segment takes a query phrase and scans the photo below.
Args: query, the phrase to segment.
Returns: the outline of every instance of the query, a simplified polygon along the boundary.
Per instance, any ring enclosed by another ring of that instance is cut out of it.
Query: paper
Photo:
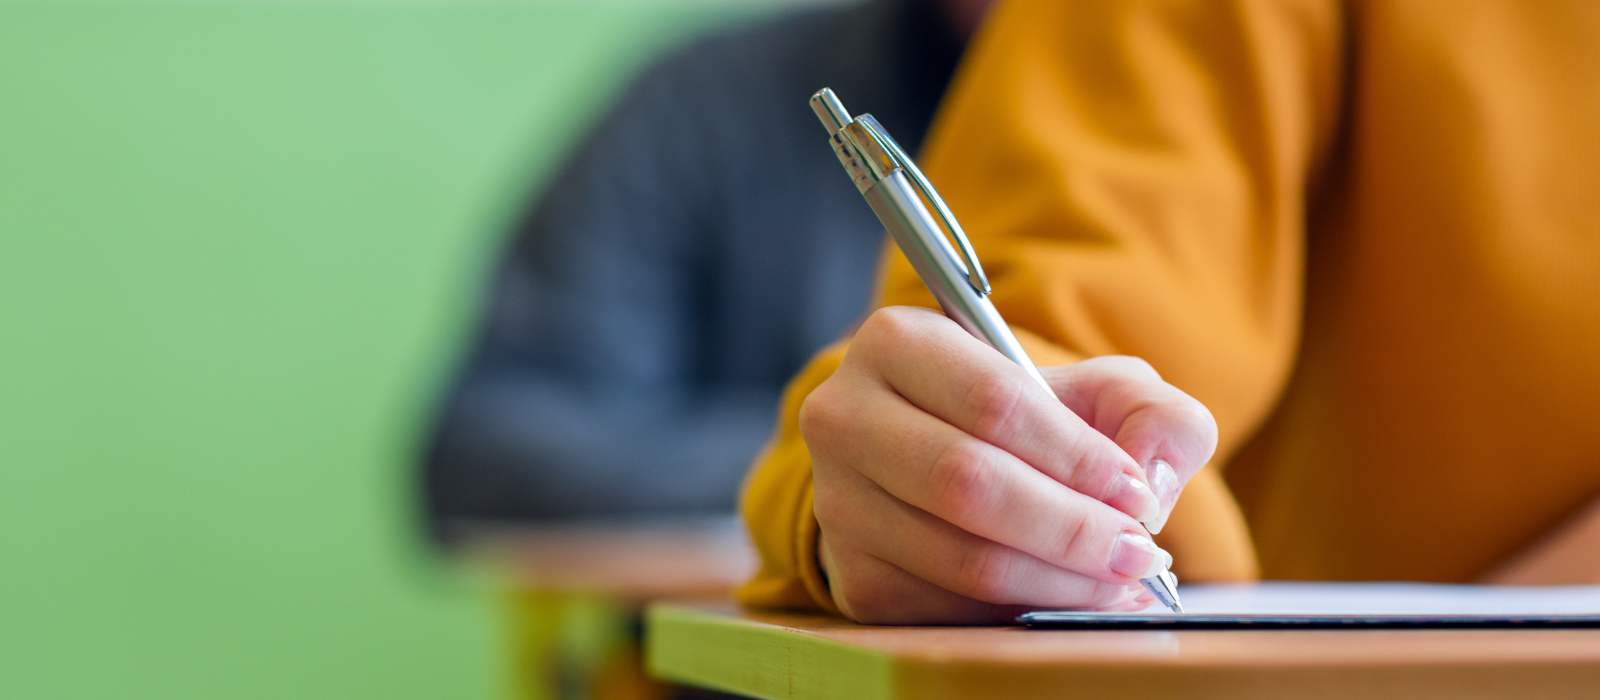
[[[1349,615],[1495,615],[1520,616],[1600,614],[1600,586],[1494,586],[1463,584],[1262,582],[1257,584],[1214,585],[1184,585],[1178,590],[1186,614]],[[1140,614],[1150,614],[1165,610],[1156,606]]]
[[[1184,613],[1174,613],[1160,606],[1132,613],[1052,611],[1026,613],[1017,620],[1031,627],[1063,629],[1212,629],[1492,628],[1571,627],[1600,628],[1600,586],[1522,587],[1438,584],[1266,582],[1241,585],[1192,585],[1179,587]]]

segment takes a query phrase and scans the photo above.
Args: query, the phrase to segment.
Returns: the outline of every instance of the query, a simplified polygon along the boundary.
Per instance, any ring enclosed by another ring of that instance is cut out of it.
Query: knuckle
[[[1071,442],[1063,445],[1062,454],[1065,465],[1059,479],[1070,486],[1083,487],[1092,487],[1097,475],[1109,482],[1116,474],[1121,472],[1120,463],[1115,454],[1109,454],[1098,441],[1075,435]]]
[[[1061,541],[1058,551],[1062,554],[1063,561],[1070,561],[1076,558],[1074,555],[1082,553],[1094,544],[1094,528],[1084,512],[1080,509],[1070,509],[1063,514],[1063,518],[1059,522],[1059,530]]]
[[[1164,382],[1159,388],[1143,393],[1143,403],[1162,409],[1165,417],[1196,429],[1214,429],[1215,423],[1214,418],[1209,409],[1197,399],[1178,388]]]
[[[824,382],[811,392],[803,401],[798,416],[798,426],[803,437],[809,441],[815,436],[829,432],[849,424],[844,418],[847,410],[842,399],[834,390],[829,382]]]
[[[824,405],[825,400],[821,395],[823,388],[819,387],[804,399],[798,414],[798,426],[802,436],[810,436],[820,429],[827,420],[827,414],[828,408]]]
[[[1018,559],[1002,546],[984,543],[963,553],[957,573],[957,583],[964,589],[960,592],[967,597],[991,603],[1002,603],[1010,600]]]
[[[914,333],[913,329],[916,320],[913,310],[902,307],[884,307],[873,312],[864,322],[858,334],[858,338],[865,338],[869,343],[876,345],[880,343],[893,347],[904,342]]]
[[[965,521],[985,510],[990,492],[989,484],[992,466],[982,447],[974,441],[962,440],[952,443],[943,449],[932,466],[930,477],[934,504],[941,512],[937,514],[948,520]]]
[[[1167,395],[1141,403],[1137,407],[1137,411],[1145,414],[1150,420],[1178,443],[1198,453],[1189,455],[1202,462],[1209,458],[1214,451],[1219,437],[1219,430],[1213,415],[1203,404],[1173,387]]]
[[[1160,375],[1150,363],[1141,357],[1126,355],[1117,355],[1104,358],[1113,368],[1126,376],[1133,378],[1151,380],[1161,380]]]
[[[1025,387],[1013,378],[995,374],[985,374],[972,383],[964,400],[964,412],[969,417],[972,434],[987,438],[997,437],[1010,423],[1024,403]]]

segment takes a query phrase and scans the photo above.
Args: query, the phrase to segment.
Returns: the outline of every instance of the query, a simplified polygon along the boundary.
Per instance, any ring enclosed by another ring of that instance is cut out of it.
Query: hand
[[[1152,602],[1137,581],[1171,560],[1150,538],[1140,521],[1159,531],[1185,482],[1210,459],[1216,443],[1215,421],[1202,405],[1165,382],[1142,359],[1108,356],[1042,371],[1057,395],[1051,396],[1019,367],[936,312],[909,306],[878,310],[862,325],[838,370],[807,397],[799,425],[812,456],[815,488],[814,511],[821,528],[818,552],[836,604],[852,620],[883,624],[995,622],[1030,608],[1138,609]]]
[[[1519,552],[1481,578],[1479,582],[1503,585],[1576,585],[1600,583],[1600,500],[1595,500],[1586,506],[1580,513]]]

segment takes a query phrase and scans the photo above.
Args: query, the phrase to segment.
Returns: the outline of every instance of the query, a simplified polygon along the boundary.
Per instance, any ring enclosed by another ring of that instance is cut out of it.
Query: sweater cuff
[[[756,575],[737,592],[739,601],[748,606],[811,609],[838,613],[817,558],[817,543],[820,530],[813,511],[813,484],[810,454],[798,429],[799,410],[808,394],[830,376],[842,360],[846,345],[841,342],[820,352],[785,389],[777,429],[767,450],[758,458],[746,483],[740,508],[760,558],[760,567]]]

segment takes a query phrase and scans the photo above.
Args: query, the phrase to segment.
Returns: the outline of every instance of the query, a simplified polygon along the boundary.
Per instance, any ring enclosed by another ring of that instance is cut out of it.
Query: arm
[[[429,461],[429,484],[435,512],[446,517],[493,518],[561,517],[626,512],[731,508],[742,474],[771,426],[776,388],[716,385],[696,378],[695,363],[704,356],[704,261],[719,172],[705,145],[682,67],[668,64],[641,79],[573,157],[519,231],[498,272],[485,328],[441,416]]]
[[[1124,375],[1101,391],[1080,392],[1070,380],[1057,388],[1057,400],[1117,449],[1099,453],[1109,467],[1090,470],[1104,477],[1131,464],[1146,485],[1157,457],[1175,466],[1185,482],[1209,459],[1205,421],[1194,418],[1186,391],[1213,410],[1224,455],[1256,428],[1278,396],[1293,358],[1298,331],[1306,191],[1334,129],[1338,40],[1338,9],[1326,2],[1281,3],[1065,2],[1022,0],[1000,6],[978,38],[937,121],[923,161],[991,270],[996,304],[1011,323],[1032,334],[1029,351],[1041,365],[1117,353],[1145,357],[1161,375]],[[815,421],[810,431],[795,405],[829,404],[847,392],[827,390],[858,352],[865,368],[890,360],[853,344],[844,357],[825,355],[792,386],[780,432],[747,491],[746,517],[763,555],[763,572],[744,590],[747,603],[838,607],[841,577],[831,564],[826,578],[805,546],[823,540],[823,561],[836,546],[864,547],[829,529],[825,493],[837,489],[835,474],[867,473],[825,463],[851,464],[846,431]],[[1198,560],[1212,579],[1251,578],[1255,569],[1242,519],[1219,481],[1205,482],[1204,512],[1175,510],[1169,534],[1183,576],[1186,559]],[[1105,564],[1131,508],[1084,505],[1082,512],[1055,514],[1066,522],[1095,522],[1073,561],[1053,557],[1000,523],[966,522],[949,534],[1003,544],[1061,571],[1112,586],[1123,582]],[[1068,605],[1027,587],[1043,579],[1026,576],[1001,589],[934,583],[963,602],[895,612],[911,619],[942,620],[938,611],[972,611],[963,620],[997,613],[972,603]],[[931,405],[915,407],[1018,458],[1076,492],[1108,506],[1116,497],[1027,451]],[[935,305],[903,257],[891,253],[885,271],[885,304]],[[1129,425],[1126,398],[1143,392],[1157,420]],[[1112,590],[1102,589],[1076,599],[1084,607],[1120,604]],[[1058,450],[1095,438],[1076,429],[1057,433]],[[1159,493],[1162,511],[1171,511],[1176,494]],[[930,597],[929,576],[912,576]],[[1044,577],[1062,574],[1031,562]],[[1055,376],[1091,370],[1071,365]],[[899,500],[927,511],[910,495]],[[880,547],[877,559],[897,556]],[[888,382],[899,394],[914,390]]]
[[[1287,378],[1299,332],[1307,193],[1333,136],[1337,111],[1338,9],[1330,2],[1167,2],[1163,0],[1058,3],[1025,0],[1001,6],[943,110],[927,150],[925,167],[969,232],[991,272],[995,303],[1007,319],[1078,358],[1112,354],[1138,355],[1210,408],[1219,422],[1224,457],[1265,418]],[[887,260],[884,304],[934,304],[902,256]]]

